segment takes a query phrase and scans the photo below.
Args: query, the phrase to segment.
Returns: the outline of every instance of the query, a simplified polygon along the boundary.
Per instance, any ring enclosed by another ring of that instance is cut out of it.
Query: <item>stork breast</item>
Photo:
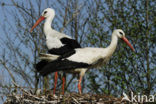
[[[110,58],[106,57],[108,58],[101,58],[97,60],[97,61],[92,64],[93,69],[94,68],[97,68],[102,66],[106,64],[108,63],[106,62],[108,62]]]
[[[56,38],[50,38],[52,37],[46,39],[46,44],[48,48],[49,49],[56,48],[60,48],[62,45],[63,47],[63,45],[60,40]]]

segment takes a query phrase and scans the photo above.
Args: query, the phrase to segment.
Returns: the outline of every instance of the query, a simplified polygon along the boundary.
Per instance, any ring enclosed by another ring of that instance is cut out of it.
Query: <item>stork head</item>
[[[53,19],[55,15],[55,13],[54,9],[50,8],[48,8],[43,11],[41,16],[45,18],[52,18]]]
[[[55,12],[54,9],[50,8],[46,8],[48,9],[45,9],[42,13],[40,17],[33,26],[30,31],[31,32],[32,32],[34,28],[38,25],[39,25],[39,23],[46,19],[50,19],[50,23],[51,21],[54,17],[55,16]]]
[[[125,32],[124,34],[123,30],[119,29],[116,29],[116,31],[115,29],[113,33],[116,35],[118,35],[116,36],[120,38],[125,37]]]
[[[117,37],[121,39],[134,51],[135,51],[133,47],[125,36],[125,32],[124,34],[123,30],[119,29],[115,29],[117,30],[114,30],[113,34],[116,35],[117,35]]]

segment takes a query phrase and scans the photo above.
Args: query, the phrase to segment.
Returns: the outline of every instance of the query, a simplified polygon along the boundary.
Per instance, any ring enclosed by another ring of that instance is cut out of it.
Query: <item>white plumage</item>
[[[48,8],[43,11],[41,16],[34,25],[31,29],[31,33],[35,27],[42,21],[45,20],[44,26],[43,29],[44,33],[46,37],[46,44],[49,50],[53,48],[59,48],[65,44],[62,44],[60,40],[60,39],[65,37],[71,39],[69,36],[59,32],[51,28],[52,19],[53,20],[55,15],[55,11],[53,9],[49,8]]]
[[[76,51],[76,53],[64,59],[62,59],[62,66],[64,62],[63,60],[68,60],[69,65],[70,65],[69,69],[65,67],[68,67],[66,66],[65,65],[64,69],[61,69],[62,71],[69,72],[79,73],[80,77],[79,83],[78,87],[79,85],[79,91],[81,94],[81,90],[80,83],[81,85],[81,80],[87,70],[88,69],[93,68],[100,67],[108,62],[110,58],[114,52],[116,48],[118,40],[118,38],[120,38],[125,41],[125,42],[134,52],[134,49],[126,38],[125,35],[125,33],[120,29],[116,29],[118,30],[114,30],[112,34],[112,38],[111,43],[108,47],[104,48],[93,48],[89,47],[83,48],[79,48],[75,49]],[[50,62],[48,66],[48,67],[43,68],[43,70],[47,70],[46,73],[49,73],[54,71],[52,67],[53,67],[56,65],[52,63],[56,62],[55,61],[53,57],[51,64]],[[77,66],[73,69],[71,68],[74,61],[76,63],[79,65]],[[88,64],[88,67],[84,66],[81,66],[80,63],[84,64]],[[61,63],[59,63],[60,67],[61,68],[62,68]],[[60,68],[58,67],[57,67],[58,69]],[[71,66],[70,64],[71,62]]]
[[[112,38],[111,43],[108,47],[104,48],[93,48],[89,47],[83,48],[79,48],[75,49],[76,51],[76,53],[71,56],[65,59],[71,60],[69,61],[81,62],[94,65],[96,66],[96,63],[97,65],[99,60],[104,62],[102,63],[104,64],[109,61],[110,58],[114,52],[116,48],[118,40],[118,38],[123,38],[121,39],[125,38],[125,34],[124,33],[121,29],[117,29],[116,31],[115,29],[112,35]],[[129,42],[128,44],[132,49],[133,51],[134,49],[130,44]]]
[[[41,16],[34,25],[31,29],[30,31],[32,32],[35,27],[42,21],[45,20],[44,27],[43,26],[44,33],[46,37],[46,43],[48,50],[49,53],[51,53],[47,55],[53,54],[52,57],[54,58],[58,57],[55,55],[58,55],[62,57],[60,58],[64,58],[69,56],[73,54],[74,52],[75,54],[75,48],[79,48],[81,47],[79,43],[75,40],[70,38],[69,36],[59,32],[51,28],[51,24],[53,19],[55,15],[55,11],[53,9],[49,8],[48,8],[43,11]],[[37,71],[40,71],[44,65],[46,65],[51,58],[46,60],[48,60],[48,62],[44,61],[45,58],[49,58],[48,57],[42,54],[39,54],[43,57],[39,58],[44,60],[41,60],[38,64],[37,62],[36,67]],[[55,73],[55,76],[57,76],[57,73]],[[54,89],[54,94],[55,92],[55,87]],[[55,83],[56,84],[57,80]]]

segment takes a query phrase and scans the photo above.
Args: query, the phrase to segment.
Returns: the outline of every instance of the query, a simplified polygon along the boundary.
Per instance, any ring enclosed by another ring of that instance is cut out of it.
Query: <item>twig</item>
[[[61,33],[67,25],[78,15],[80,10],[83,6],[84,5],[80,5],[80,7],[72,14],[72,18],[66,22],[65,23],[64,25],[60,30]],[[65,20],[64,19],[64,21],[65,21]]]
[[[77,104],[81,104],[73,97],[72,98]]]
[[[8,68],[5,63],[1,63],[3,64],[5,68],[8,72],[12,80],[12,81],[16,82],[14,76],[13,75]]]

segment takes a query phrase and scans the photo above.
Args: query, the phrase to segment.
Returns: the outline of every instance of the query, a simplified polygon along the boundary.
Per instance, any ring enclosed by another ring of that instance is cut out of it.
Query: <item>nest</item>
[[[63,95],[59,94],[53,95],[52,94],[51,90],[50,90],[43,94],[41,94],[41,90],[39,90],[38,89],[37,94],[33,94],[31,91],[27,91],[24,89],[16,85],[20,91],[21,92],[20,94],[14,93],[13,93],[8,96],[7,97],[6,102],[5,100],[4,104],[122,104],[120,103],[124,104],[124,102],[121,102],[121,98],[116,98],[111,96],[98,94],[91,94],[87,93],[83,94],[79,94],[75,92],[67,93]]]
[[[63,95],[57,95],[59,96],[48,94],[50,95],[39,95],[41,96],[34,95],[28,92],[24,92],[21,96],[21,94],[15,94],[15,93],[13,94],[8,96],[6,102],[3,104],[60,104],[64,103],[65,104],[121,104],[121,98],[117,98],[110,96],[103,95],[99,95],[95,94],[97,95],[90,94],[86,93],[88,94],[79,94],[75,92],[70,93]]]

